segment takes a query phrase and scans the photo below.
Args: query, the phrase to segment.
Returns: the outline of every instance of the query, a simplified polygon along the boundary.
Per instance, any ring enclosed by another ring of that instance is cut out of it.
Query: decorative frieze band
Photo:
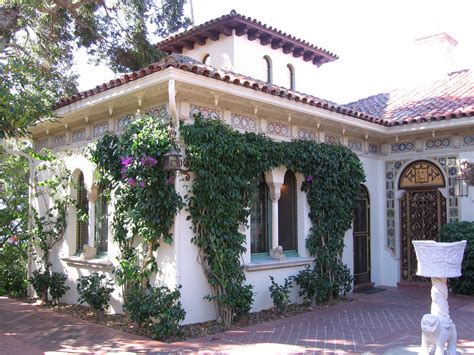
[[[298,131],[298,139],[307,140],[312,140],[319,141],[319,140],[315,131],[307,129],[301,128],[299,128]]]
[[[85,128],[83,128],[75,131],[73,131],[72,136],[72,142],[77,142],[85,139],[86,137],[86,132]]]
[[[268,121],[267,125],[267,129],[266,133],[277,136],[286,137],[288,138],[290,133],[289,126],[285,124],[277,122],[269,121]]]
[[[443,137],[445,138],[434,138],[425,140],[425,149],[428,150],[434,150],[438,149],[451,148],[452,146],[452,142],[451,138],[447,137]]]
[[[118,131],[122,131],[125,130],[128,125],[132,122],[133,118],[133,116],[132,115],[128,115],[126,116],[120,117],[117,122],[117,129]]]
[[[232,127],[238,129],[246,131],[255,132],[257,132],[257,120],[254,118],[249,117],[235,114],[231,113],[231,123]]]
[[[405,142],[393,143],[391,146],[391,151],[392,153],[396,153],[411,152],[415,150],[415,142],[413,141],[409,141]]]
[[[341,143],[341,139],[340,137],[329,134],[326,134],[325,137],[325,142],[326,144],[330,144],[334,145],[335,144],[339,144]]]
[[[108,121],[104,121],[102,122],[97,124],[93,126],[93,137],[99,137],[105,134],[109,127]]]
[[[66,142],[66,135],[64,134],[60,134],[62,135],[58,135],[54,137],[53,136],[52,146],[54,147],[58,147],[64,145]]]
[[[220,115],[218,111],[206,107],[200,106],[190,105],[190,110],[189,114],[192,119],[196,114],[201,114],[202,118],[207,120],[209,119],[213,120],[220,119]]]
[[[348,147],[353,150],[361,152],[363,144],[362,145],[362,140],[354,139],[349,139],[348,142]]]

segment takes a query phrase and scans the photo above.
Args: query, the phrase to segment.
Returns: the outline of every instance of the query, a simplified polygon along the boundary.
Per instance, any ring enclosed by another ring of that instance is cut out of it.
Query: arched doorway
[[[354,285],[372,282],[371,281],[371,265],[370,258],[371,260],[370,247],[370,202],[367,188],[363,185],[361,185],[354,210],[354,225],[353,232],[354,254]]]
[[[412,244],[412,240],[438,240],[440,228],[445,224],[447,219],[446,200],[439,189],[445,187],[445,179],[443,174],[439,168],[431,162],[427,161],[415,161],[406,167],[401,174],[399,182],[399,189],[404,191],[400,201],[401,239],[400,259],[401,267],[401,283],[427,282],[427,279],[416,275],[417,267],[417,261],[415,252]]]

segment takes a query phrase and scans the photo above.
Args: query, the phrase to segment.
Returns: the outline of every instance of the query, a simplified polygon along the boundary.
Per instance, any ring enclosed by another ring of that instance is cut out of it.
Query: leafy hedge
[[[448,279],[450,286],[453,292],[461,294],[474,295],[474,223],[472,222],[463,221],[444,225],[440,233],[440,239],[444,242],[452,242],[466,240],[467,244],[462,264],[461,277]]]

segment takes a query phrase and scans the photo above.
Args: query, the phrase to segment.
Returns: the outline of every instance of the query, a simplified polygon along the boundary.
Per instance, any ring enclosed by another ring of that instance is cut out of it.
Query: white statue
[[[456,328],[449,315],[447,280],[448,277],[457,277],[461,275],[461,265],[467,241],[448,243],[439,243],[432,241],[412,241],[415,248],[418,261],[418,266],[417,275],[421,276],[430,277],[432,282],[431,295],[432,301],[431,310],[431,314],[425,314],[421,320],[422,340],[420,354],[429,354],[430,346],[435,345],[435,355],[441,355],[445,353],[445,344],[448,344],[446,355],[456,355],[456,349],[457,335]]]
[[[422,335],[422,341],[420,354],[427,355],[429,354],[431,344],[435,347],[435,351],[434,355],[443,355],[444,351],[445,343],[449,343],[445,354],[451,355],[455,355],[456,353],[457,332],[454,323],[447,327],[442,324],[437,316],[430,314],[425,314],[422,319],[421,323]]]

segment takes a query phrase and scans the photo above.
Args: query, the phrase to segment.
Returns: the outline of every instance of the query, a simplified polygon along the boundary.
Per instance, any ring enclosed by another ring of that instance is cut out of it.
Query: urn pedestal
[[[463,241],[451,243],[443,243],[432,241],[412,241],[415,248],[418,264],[417,275],[431,278],[432,283],[431,294],[432,301],[431,308],[431,313],[424,315],[421,322],[422,334],[422,341],[420,354],[429,354],[430,346],[436,346],[435,355],[440,355],[445,354],[445,344],[447,343],[446,355],[455,355],[457,338],[456,328],[449,315],[447,278],[452,277],[459,277],[461,274],[461,265],[467,241]]]

